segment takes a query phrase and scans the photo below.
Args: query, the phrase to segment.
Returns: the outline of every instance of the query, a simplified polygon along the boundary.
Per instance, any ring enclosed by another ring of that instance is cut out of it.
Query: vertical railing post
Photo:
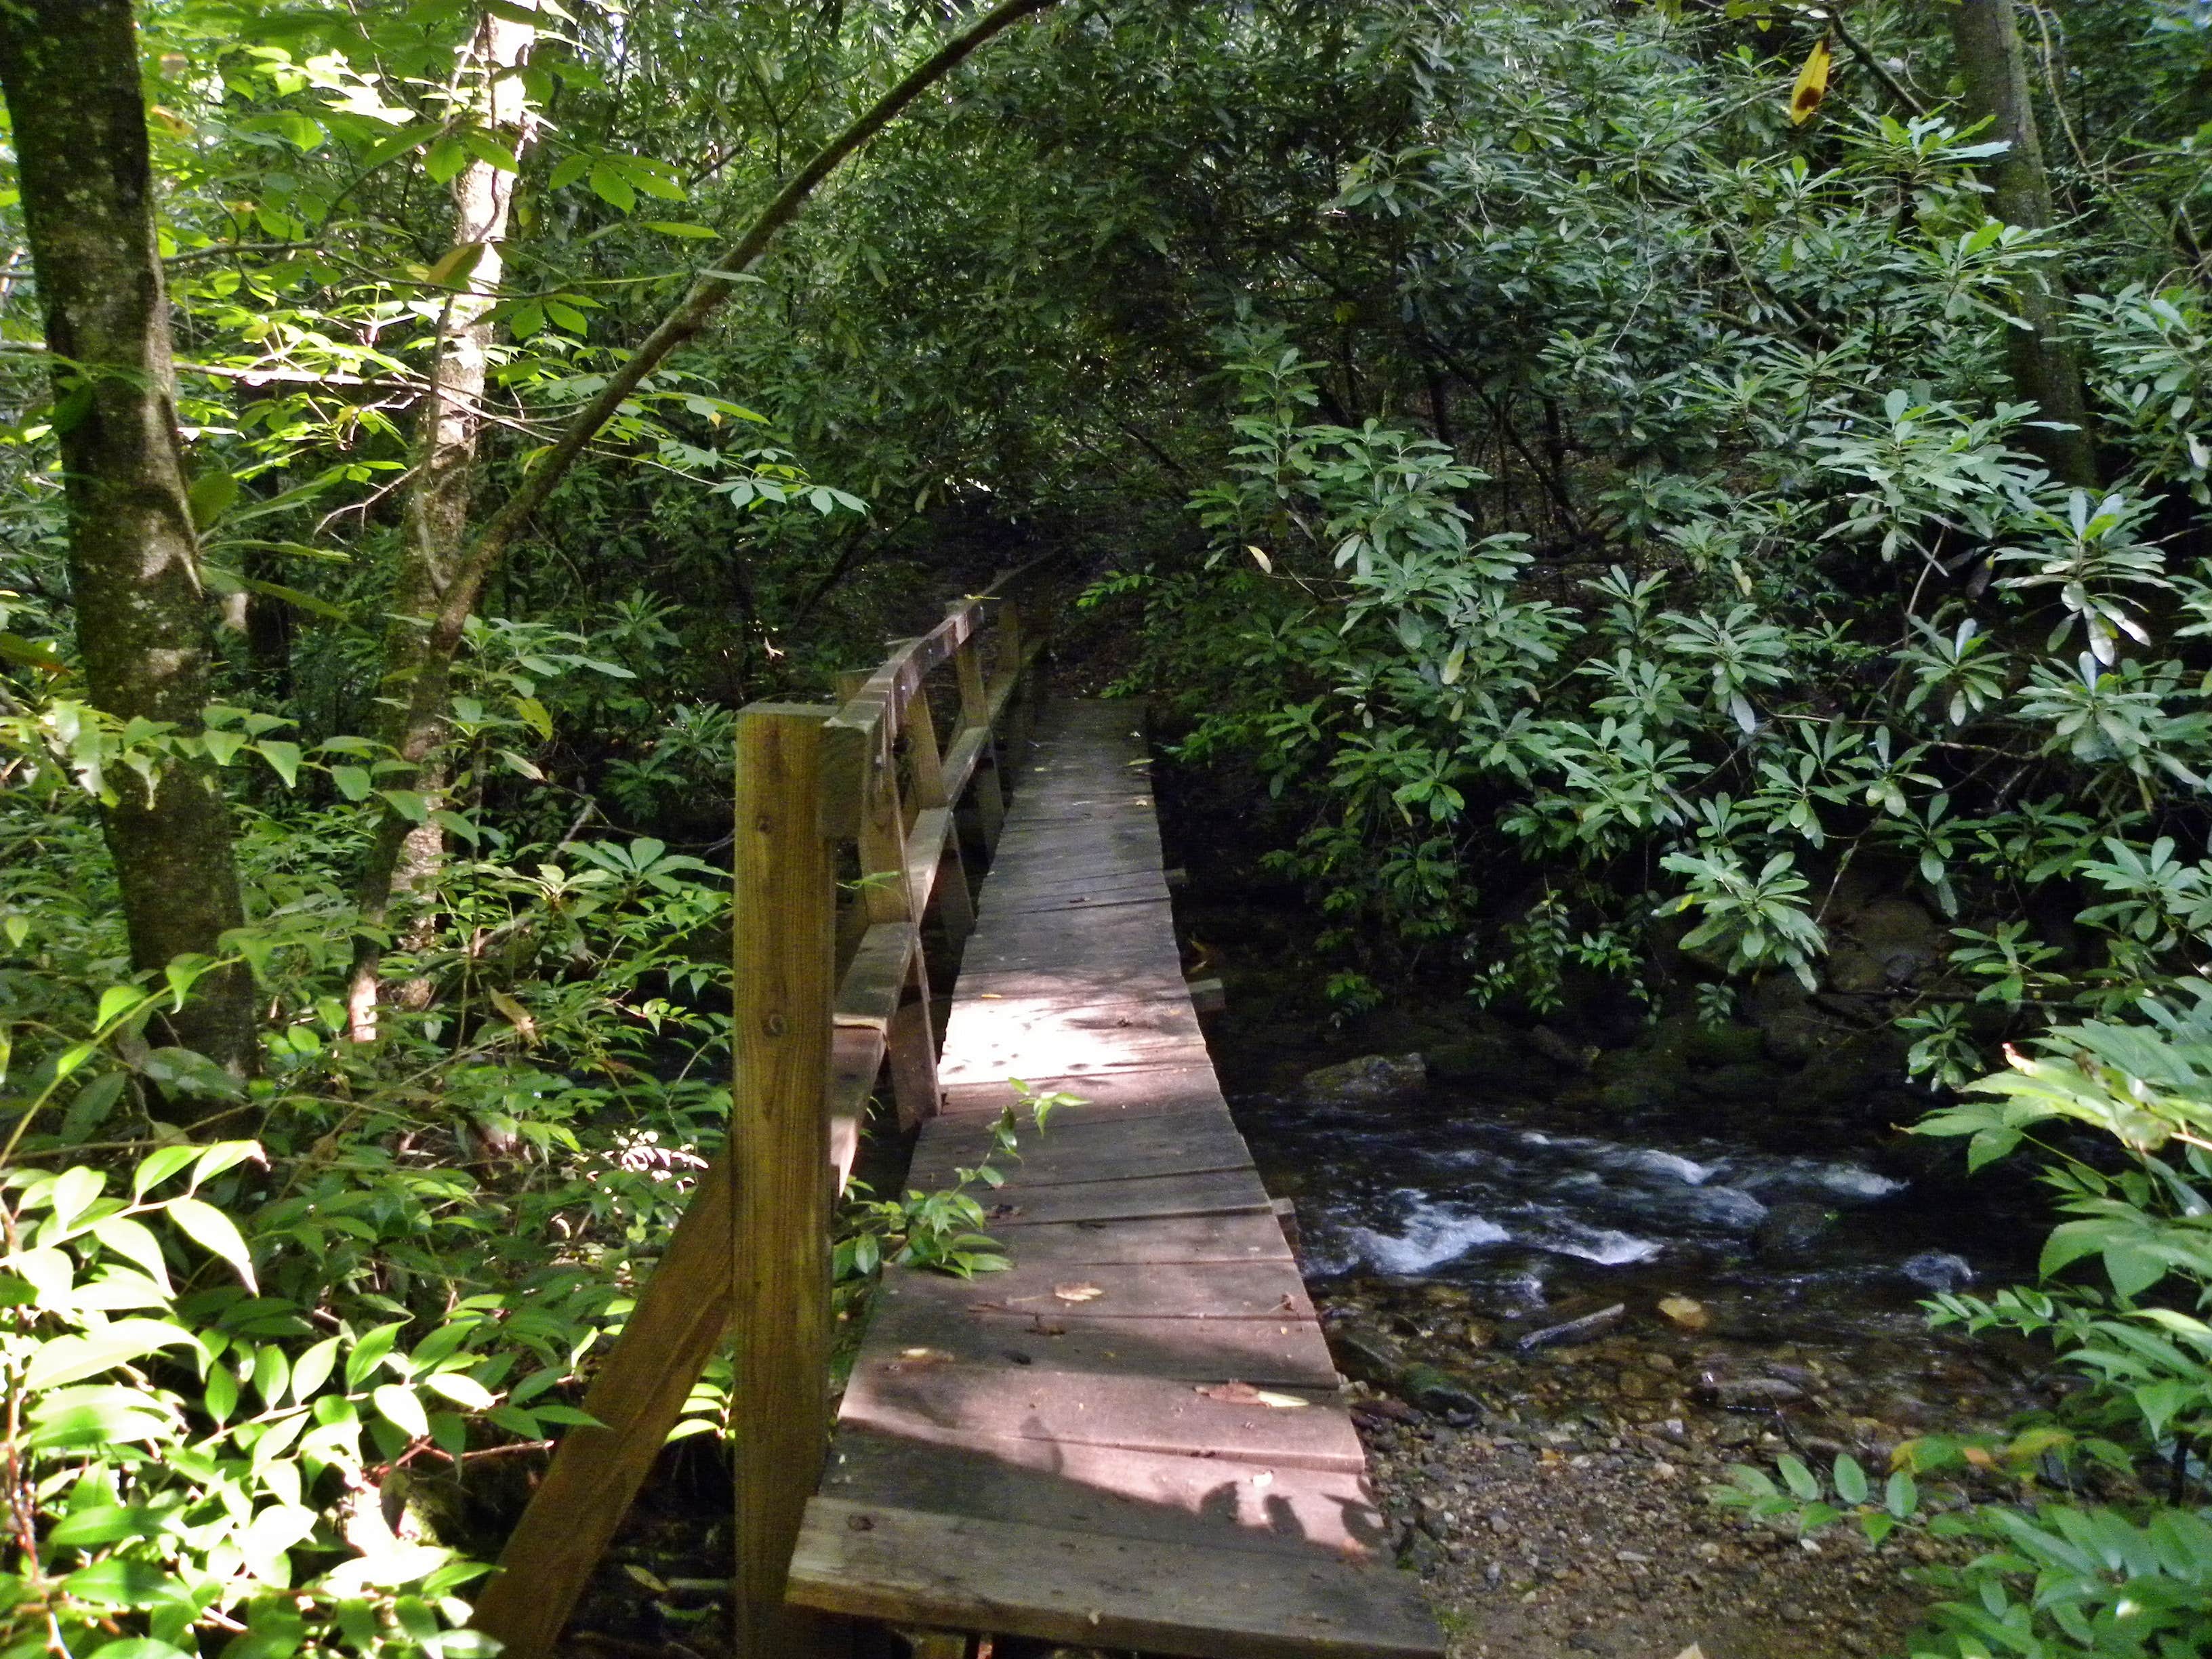
[[[824,708],[769,703],[745,708],[738,724],[733,901],[733,1098],[729,1146],[733,1190],[728,1246],[733,1273],[736,1553],[733,1613],[738,1659],[801,1659],[811,1644],[783,1607],[789,1559],[820,1472],[827,1426],[826,1379],[830,1344],[831,1178],[825,1109],[835,994],[836,872],[824,818]]]

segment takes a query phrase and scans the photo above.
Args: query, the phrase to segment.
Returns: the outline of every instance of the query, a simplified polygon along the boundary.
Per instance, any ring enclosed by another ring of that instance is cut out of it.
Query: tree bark
[[[2009,149],[1990,164],[1990,212],[2002,222],[2034,230],[2050,229],[2056,216],[2032,95],[2026,50],[2016,25],[2013,0],[1959,0],[1954,23],[1954,45],[1970,115],[1991,122],[1988,137],[2008,143]],[[2024,441],[2057,477],[2084,489],[2095,489],[2100,482],[2078,361],[2062,330],[2068,301],[2063,275],[2055,258],[2040,262],[2017,286],[2022,320],[2029,326],[2008,329],[2007,344],[2010,374],[2017,395],[2039,405],[2043,421],[2069,424],[2072,431],[2030,428]]]
[[[56,417],[69,519],[69,573],[90,702],[112,716],[172,723],[186,735],[199,731],[209,697],[210,647],[175,398],[167,310],[155,233],[149,137],[130,0],[0,0],[0,84],[10,112],[22,203],[54,376]],[[185,952],[220,955],[222,933],[244,922],[227,804],[215,769],[201,761],[172,763],[152,787],[123,767],[110,781],[118,799],[103,815],[135,966],[155,970]],[[168,1023],[173,1039],[240,1074],[252,1068],[257,1051],[252,980],[242,964],[208,973]]]
[[[474,259],[443,308],[430,374],[430,387],[418,416],[412,473],[403,506],[400,565],[385,649],[385,690],[401,699],[421,670],[434,625],[465,550],[494,328],[489,316],[497,303],[516,176],[479,158],[471,161],[452,181],[454,215],[452,256]],[[515,70],[536,37],[533,26],[486,13],[470,42],[465,75],[481,77],[471,101],[473,121],[521,154],[529,136],[529,114]],[[419,823],[387,813],[373,856],[393,872],[387,888],[365,912],[364,922],[380,927],[393,901],[426,891],[434,884],[445,857],[444,831],[434,820]],[[365,936],[356,952],[349,998],[350,1034],[356,1042],[374,1039],[381,951]],[[416,788],[438,807],[447,779],[439,768],[426,765],[415,779]]]
[[[435,617],[422,639],[385,736],[400,758],[418,771],[429,762],[445,737],[453,668],[483,587],[529,519],[548,499],[592,441],[661,362],[701,332],[823,180],[927,88],[941,80],[996,34],[1055,3],[1055,0],[1004,0],[951,38],[799,168],[737,240],[723,247],[681,300],[544,453],[475,538],[454,568]],[[364,870],[361,896],[364,912],[381,915],[395,890],[403,836],[387,822]]]

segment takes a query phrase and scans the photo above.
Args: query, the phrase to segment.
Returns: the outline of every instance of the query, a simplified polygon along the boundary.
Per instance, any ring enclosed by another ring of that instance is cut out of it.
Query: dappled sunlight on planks
[[[1226,1659],[1437,1658],[1443,1649],[1412,1579],[1389,1566],[1364,1461],[1311,1302],[1213,1072],[1180,962],[1142,747],[1123,708],[1062,706],[1009,813],[965,953],[939,1068],[944,1112],[922,1127],[908,1183],[926,1189],[951,1183],[993,1151],[996,1120],[1030,1089],[1072,1094],[1041,1133],[1022,1124],[1018,1155],[994,1158],[1004,1182],[980,1197],[1013,1268],[968,1281],[897,1267],[887,1270],[844,1398],[832,1456],[793,1564],[792,1599],[809,1607],[902,1623]]]

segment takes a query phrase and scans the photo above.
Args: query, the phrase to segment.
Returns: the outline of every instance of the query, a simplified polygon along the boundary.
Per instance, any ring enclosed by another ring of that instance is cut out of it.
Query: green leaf
[[[141,1609],[164,1601],[185,1599],[188,1595],[181,1583],[150,1563],[117,1557],[99,1562],[66,1577],[60,1586],[63,1594],[97,1605],[118,1609]]]
[[[150,1000],[147,993],[134,986],[112,986],[102,993],[95,1015],[94,1030],[103,1031],[113,1022]]]
[[[391,1352],[399,1334],[408,1322],[402,1321],[372,1329],[356,1343],[346,1361],[345,1379],[349,1389],[359,1389]]]
[[[556,165],[548,177],[548,190],[559,190],[566,187],[582,178],[592,164],[592,158],[583,154],[571,154]]]
[[[367,799],[373,790],[372,776],[368,769],[356,764],[332,765],[328,770],[333,783],[342,796],[349,801],[356,803]]]
[[[237,500],[241,489],[236,477],[225,470],[206,471],[193,480],[187,494],[193,526],[203,532],[216,524]]]
[[[466,1410],[484,1412],[493,1406],[495,1398],[489,1389],[464,1370],[447,1370],[434,1373],[423,1379],[425,1386]]]
[[[396,815],[410,823],[420,824],[427,821],[429,810],[428,799],[418,792],[399,789],[386,789],[376,792]]]
[[[519,160],[514,149],[484,132],[471,131],[465,135],[465,143],[473,155],[501,172],[514,173],[520,171]]]
[[[35,1352],[25,1373],[25,1386],[34,1392],[83,1381],[169,1346],[184,1346],[204,1352],[200,1339],[181,1328],[155,1319],[135,1318],[115,1321],[82,1335],[64,1334],[47,1339]]]
[[[600,1419],[578,1408],[559,1405],[545,1405],[532,1408],[536,1415],[545,1421],[566,1425],[602,1427],[606,1426]]]
[[[200,1098],[233,1099],[241,1097],[246,1091],[243,1083],[205,1056],[192,1050],[172,1047],[152,1049],[140,1065],[141,1073],[164,1093]],[[191,1149],[195,1155],[204,1150],[197,1146]]]
[[[105,1188],[105,1177],[100,1171],[82,1166],[74,1166],[57,1175],[47,1192],[56,1221],[66,1226],[95,1201]]]
[[[255,1352],[252,1377],[252,1386],[266,1407],[273,1407],[281,1401],[289,1380],[289,1367],[283,1349],[272,1342],[260,1346]]]
[[[140,1164],[133,1181],[133,1196],[143,1198],[149,1190],[171,1177],[193,1162],[204,1149],[196,1143],[161,1147],[149,1156]]]
[[[27,1438],[29,1445],[44,1448],[113,1446],[143,1441],[159,1443],[174,1438],[178,1429],[173,1417],[140,1389],[104,1385],[60,1389],[36,1403],[30,1414],[33,1430]]]
[[[1917,1510],[1918,1498],[1916,1482],[1909,1473],[1900,1470],[1890,1475],[1886,1485],[1884,1502],[1888,1514],[1899,1520],[1909,1519]]]
[[[636,189],[659,199],[679,202],[687,201],[689,193],[683,185],[650,161],[639,159],[624,168],[625,176]]]
[[[190,1185],[196,1188],[245,1163],[251,1162],[266,1164],[266,1157],[259,1143],[250,1139],[216,1143],[202,1152],[192,1170]]]
[[[47,1534],[47,1541],[55,1545],[81,1547],[119,1541],[125,1539],[155,1535],[161,1529],[165,1515],[175,1510],[162,1511],[139,1505],[128,1506],[104,1504],[71,1511],[54,1524]]]
[[[1838,1495],[1849,1504],[1858,1504],[1867,1501],[1869,1488],[1865,1472],[1857,1461],[1848,1454],[1842,1454],[1836,1458],[1833,1468],[1833,1484]]]
[[[1777,1459],[1777,1467],[1791,1493],[1801,1499],[1809,1501],[1819,1498],[1823,1492],[1820,1483],[1803,1462],[1793,1455],[1786,1454]]]
[[[293,1366],[291,1382],[292,1397],[296,1403],[305,1404],[321,1389],[335,1368],[341,1340],[334,1336],[315,1344],[301,1353]]]
[[[589,181],[592,191],[626,216],[636,206],[636,192],[617,161],[603,156],[593,161],[590,168]]]
[[[125,1638],[109,1641],[91,1650],[85,1659],[194,1659],[194,1656],[167,1643],[148,1638]]]
[[[2130,1244],[2114,1243],[2107,1246],[2103,1253],[2103,1262],[2115,1290],[2121,1297],[2132,1298],[2159,1282],[2169,1272],[2168,1264],[2149,1250]]]
[[[434,183],[444,184],[458,174],[466,164],[469,155],[465,146],[453,136],[441,136],[432,143],[425,159],[426,172]]]
[[[64,1145],[79,1145],[88,1139],[111,1115],[129,1080],[129,1073],[119,1070],[109,1072],[88,1083],[79,1091],[65,1114],[60,1133]]]
[[[166,1208],[172,1220],[192,1240],[232,1265],[249,1290],[258,1291],[250,1253],[241,1235],[231,1218],[212,1205],[194,1198],[182,1197],[168,1200]]]
[[[371,1394],[372,1403],[380,1414],[414,1440],[426,1439],[430,1432],[426,1412],[412,1388],[398,1382],[379,1386]]]
[[[240,1387],[236,1376],[222,1364],[210,1368],[204,1393],[204,1405],[210,1417],[218,1424],[226,1423],[235,1410],[240,1395]]]
[[[13,633],[0,631],[0,661],[37,669],[52,675],[59,675],[66,672],[66,664],[46,647]]]
[[[244,733],[209,730],[201,733],[199,739],[201,746],[210,760],[218,767],[228,767],[247,742]]]
[[[94,1224],[90,1232],[103,1248],[122,1256],[137,1265],[166,1291],[170,1290],[166,1259],[155,1234],[139,1222],[125,1216],[118,1215],[106,1218]]]
[[[302,751],[298,744],[288,741],[264,738],[252,746],[276,773],[288,788],[295,787]]]
[[[684,222],[647,221],[641,222],[642,228],[667,235],[696,240],[714,240],[720,234],[709,226]]]

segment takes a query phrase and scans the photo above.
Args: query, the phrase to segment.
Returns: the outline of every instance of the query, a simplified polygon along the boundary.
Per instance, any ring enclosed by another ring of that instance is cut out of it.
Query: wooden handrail
[[[471,1622],[503,1643],[506,1659],[545,1659],[680,1415],[692,1386],[726,1335],[732,1336],[737,1554],[732,1578],[737,1659],[794,1659],[819,1650],[805,1614],[783,1607],[785,1577],[805,1504],[817,1484],[828,1426],[824,1392],[831,1340],[830,1236],[835,1199],[849,1177],[870,1100],[888,1065],[902,1128],[937,1111],[936,1054],[923,921],[933,921],[956,952],[975,921],[963,840],[994,848],[1006,811],[1000,750],[1024,744],[1042,636],[1028,609],[1043,559],[950,606],[943,622],[843,685],[836,704],[755,703],[738,718],[733,882],[733,1112],[727,1144],[708,1168],[583,1402],[598,1423],[570,1431],[514,1530]],[[927,695],[932,677],[950,667],[958,690],[959,723],[941,749]],[[862,878],[842,907],[836,870],[849,845]]]

